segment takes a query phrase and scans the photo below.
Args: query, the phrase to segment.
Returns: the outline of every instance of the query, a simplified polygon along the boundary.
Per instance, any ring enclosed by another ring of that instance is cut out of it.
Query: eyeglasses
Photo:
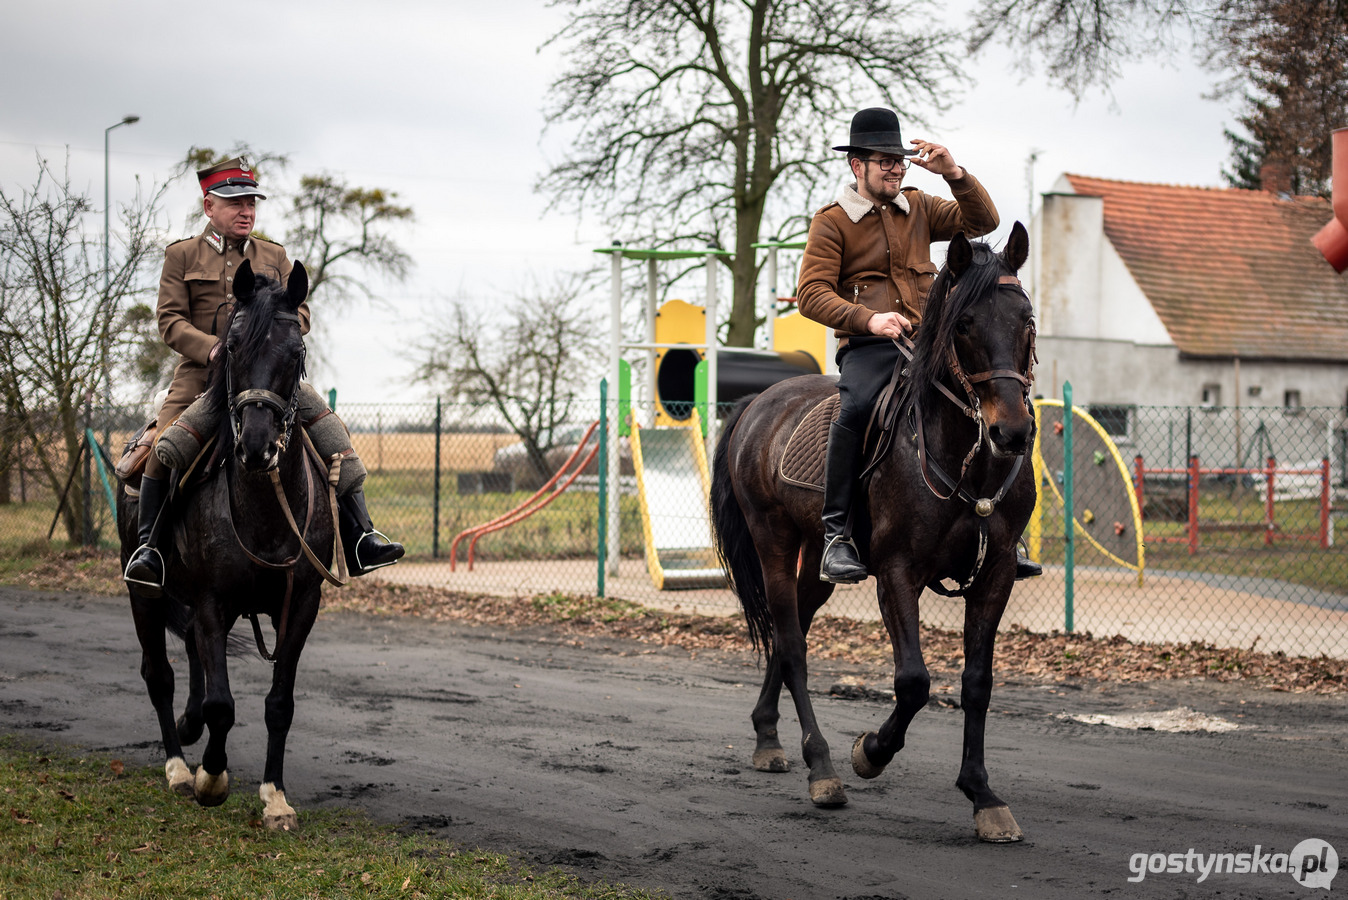
[[[864,163],[874,163],[878,164],[881,170],[886,172],[891,171],[896,167],[902,170],[907,168],[907,160],[899,157],[872,157],[870,158],[859,158]]]

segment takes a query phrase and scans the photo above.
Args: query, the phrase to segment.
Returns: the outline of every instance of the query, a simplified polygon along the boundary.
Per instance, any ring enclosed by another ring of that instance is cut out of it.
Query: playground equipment
[[[600,444],[597,439],[583,460],[571,471],[571,466],[586,447],[599,424],[597,420],[588,426],[573,452],[544,485],[526,500],[506,513],[487,522],[461,531],[452,541],[449,555],[451,572],[456,571],[458,545],[463,538],[471,536],[467,554],[467,571],[473,571],[475,550],[478,540],[483,536],[515,524],[544,508],[568,489],[575,480],[587,467],[598,453]],[[553,487],[565,477],[560,486]]]
[[[691,409],[689,425],[643,427],[634,422],[631,438],[633,457],[639,491],[640,507],[648,570],[657,589],[719,587],[726,585],[725,574],[714,552],[707,502],[710,484],[709,467],[697,409]]]
[[[1083,538],[1113,563],[1137,572],[1138,585],[1142,586],[1145,558],[1141,513],[1128,468],[1110,436],[1094,418],[1079,407],[1072,406],[1071,446],[1067,446],[1064,401],[1043,399],[1034,401],[1038,425],[1033,458],[1039,495],[1027,534],[1030,558],[1042,560],[1043,522],[1051,499],[1073,521],[1073,535]],[[1072,481],[1064,483],[1070,470]],[[1066,503],[1070,491],[1072,503]]]
[[[731,255],[726,251],[713,248],[690,251],[635,249],[616,244],[595,250],[611,256],[610,339],[607,389],[608,447],[617,447],[618,438],[639,424],[647,428],[647,459],[656,443],[670,451],[698,438],[704,473],[708,454],[715,442],[718,404],[761,390],[785,377],[828,370],[826,362],[796,348],[769,351],[718,347],[717,340],[718,308],[716,258]],[[704,308],[672,300],[657,310],[657,261],[702,258],[706,263],[706,292]],[[655,478],[662,496],[654,500],[643,478],[638,478],[639,497],[654,530],[647,534],[648,557],[663,558],[650,540],[668,516],[664,503],[705,506],[707,494],[706,480],[694,495],[691,475],[670,488],[663,483],[668,473],[661,471]],[[625,259],[646,261],[645,332],[643,341],[624,341],[622,325],[622,264]],[[607,459],[605,528],[603,572],[616,577],[619,564],[619,459],[612,451]],[[623,358],[624,351],[645,352],[645,395],[650,402],[646,423],[631,422],[632,396],[629,366]],[[673,575],[677,566],[660,564],[657,583],[684,586],[695,577]],[[691,420],[697,423],[696,431],[659,437],[650,429],[660,426],[672,427]],[[770,279],[775,282],[776,250],[804,245],[758,244],[769,251]],[[677,557],[703,558],[689,546],[682,546]],[[775,283],[768,285],[774,301],[766,316],[775,323]],[[788,335],[808,334],[808,327],[798,325],[785,329]],[[705,551],[711,552],[710,530],[706,531]],[[822,334],[823,327],[809,322]]]
[[[1202,477],[1216,475],[1254,476],[1264,478],[1265,498],[1264,520],[1260,523],[1219,525],[1210,523],[1205,527],[1209,530],[1263,530],[1263,544],[1271,547],[1276,539],[1317,541],[1322,549],[1330,547],[1330,464],[1327,458],[1316,468],[1278,468],[1274,456],[1268,456],[1264,468],[1231,467],[1201,468],[1198,455],[1191,456],[1187,468],[1146,468],[1141,454],[1134,459],[1136,500],[1139,505],[1144,502],[1146,475],[1182,475],[1186,477],[1187,515],[1185,534],[1181,536],[1147,536],[1145,540],[1159,542],[1187,543],[1189,555],[1196,555],[1199,545],[1199,484]],[[1319,483],[1319,529],[1309,533],[1283,533],[1278,528],[1275,511],[1276,479],[1289,476],[1295,478],[1316,477]]]

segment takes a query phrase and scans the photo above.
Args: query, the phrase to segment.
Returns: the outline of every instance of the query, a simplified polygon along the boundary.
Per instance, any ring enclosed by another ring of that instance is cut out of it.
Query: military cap
[[[246,160],[240,156],[201,170],[197,173],[203,195],[215,195],[221,197],[255,196],[264,200],[266,195],[261,192],[253,173]]]

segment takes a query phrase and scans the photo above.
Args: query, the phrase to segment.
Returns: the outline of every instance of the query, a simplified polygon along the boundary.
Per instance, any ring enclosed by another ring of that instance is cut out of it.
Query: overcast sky
[[[595,265],[593,249],[619,237],[591,216],[543,212],[547,198],[531,190],[536,177],[562,148],[541,142],[543,94],[558,70],[557,54],[537,48],[561,21],[557,11],[527,0],[481,2],[314,2],[207,4],[50,0],[9,6],[0,38],[0,178],[7,190],[33,182],[37,153],[59,165],[68,151],[73,182],[102,204],[104,128],[133,113],[142,121],[111,132],[112,203],[129,198],[136,181],[163,180],[191,145],[227,148],[237,142],[290,155],[289,179],[316,172],[336,173],[356,185],[393,189],[415,210],[416,223],[396,234],[417,265],[406,285],[379,285],[389,308],[358,308],[334,317],[328,365],[313,374],[316,387],[339,389],[339,403],[421,399],[426,391],[410,386],[410,347],[428,310],[459,294],[501,303],[554,270],[579,271]],[[1078,105],[1034,76],[1022,81],[1001,52],[972,61],[976,85],[928,130],[905,126],[905,135],[944,143],[987,186],[1002,214],[1001,240],[1015,219],[1029,220],[1026,156],[1037,149],[1034,189],[1042,193],[1064,171],[1127,180],[1217,186],[1227,153],[1221,130],[1233,121],[1227,106],[1202,99],[1212,80],[1187,62],[1129,66],[1110,98],[1094,94]],[[200,198],[194,183],[183,181],[169,199],[171,238],[186,236],[186,213]],[[939,178],[915,169],[906,182],[949,197]],[[263,204],[258,224],[279,226],[280,211]],[[840,143],[847,137],[847,120],[832,123]],[[857,97],[857,109],[877,103],[874,97]],[[594,302],[606,309],[607,292],[599,291]]]

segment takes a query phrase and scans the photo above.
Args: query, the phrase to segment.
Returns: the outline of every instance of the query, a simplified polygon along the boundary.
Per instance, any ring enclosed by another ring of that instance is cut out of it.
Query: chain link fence
[[[1026,534],[1026,546],[1045,566],[1044,576],[1017,584],[1003,622],[1035,631],[1073,630],[1151,641],[1200,641],[1301,655],[1348,656],[1348,517],[1344,413],[1340,409],[1089,406],[1068,417],[1050,401],[1042,403],[1036,468],[1041,486],[1041,505]],[[692,441],[619,440],[616,451],[620,470],[616,542],[607,538],[597,447],[600,404],[595,400],[547,439],[542,472],[491,408],[439,403],[347,405],[338,409],[370,474],[364,490],[377,528],[408,546],[408,559],[374,577],[486,594],[602,594],[669,609],[734,615],[735,597],[703,572],[709,556],[704,463]],[[115,528],[97,459],[72,466],[70,452],[57,447],[40,458],[23,434],[7,434],[0,460],[0,552],[13,557],[80,542],[115,547]],[[137,419],[136,410],[88,416],[88,432],[116,458]],[[860,618],[878,618],[874,582],[837,588],[826,613]],[[923,621],[941,627],[963,627],[963,601],[925,593]],[[67,479],[66,509],[78,508],[79,516],[56,515]]]

